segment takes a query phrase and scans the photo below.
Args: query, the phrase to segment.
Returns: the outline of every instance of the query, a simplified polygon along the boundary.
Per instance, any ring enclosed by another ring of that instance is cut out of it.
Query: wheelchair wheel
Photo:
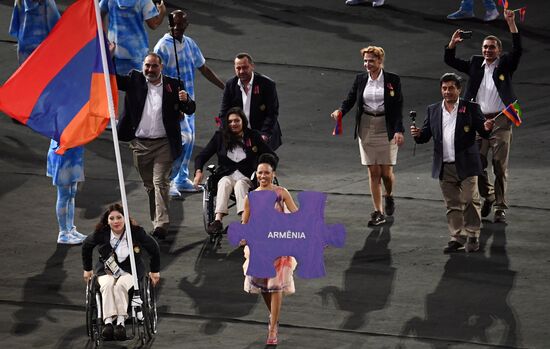
[[[209,224],[214,221],[215,217],[215,210],[216,198],[212,191],[205,187],[203,191],[203,222],[205,231],[207,231]]]
[[[86,324],[87,334],[90,339],[94,344],[94,348],[101,348],[103,340],[101,335],[102,329],[101,311],[99,308],[101,305],[101,297],[98,290],[97,285],[97,280],[94,275],[89,281],[86,287]]]
[[[145,329],[147,334],[148,340],[152,339],[157,332],[158,315],[157,311],[156,300],[156,291],[152,284],[149,277],[145,277],[143,284],[143,295],[144,293],[143,301],[144,323]]]

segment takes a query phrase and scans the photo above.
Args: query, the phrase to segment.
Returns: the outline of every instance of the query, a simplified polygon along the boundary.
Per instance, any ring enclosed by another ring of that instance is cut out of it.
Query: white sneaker
[[[345,3],[346,5],[351,6],[362,4],[368,2],[365,0],[346,0]]]
[[[171,181],[170,186],[169,193],[170,197],[175,198],[179,198],[181,197],[181,193],[180,192],[177,188],[177,187],[173,181]]]
[[[59,244],[76,245],[83,243],[83,239],[77,237],[65,231],[61,231],[58,235],[57,243]]]
[[[484,16],[483,21],[487,22],[492,21],[498,18],[499,17],[499,13],[497,9],[492,10],[488,11],[487,11]]]
[[[82,243],[86,238],[87,236],[78,232],[76,229],[76,227],[75,227],[69,231],[69,234],[79,239],[81,239]]]
[[[379,7],[384,5],[385,0],[373,0],[372,5],[374,7]]]
[[[202,187],[195,187],[192,181],[188,179],[183,183],[185,184],[177,186],[177,190],[180,192],[191,193],[196,193],[202,191]]]

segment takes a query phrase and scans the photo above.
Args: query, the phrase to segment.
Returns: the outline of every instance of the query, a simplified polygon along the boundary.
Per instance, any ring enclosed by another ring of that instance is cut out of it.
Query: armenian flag
[[[5,83],[0,89],[0,110],[39,133],[58,142],[60,146],[55,153],[62,154],[68,149],[88,143],[101,134],[109,122],[107,94],[101,55],[94,0],[78,0],[67,9],[49,35],[43,42]],[[111,88],[115,111],[117,108],[117,88],[112,61],[108,57]]]
[[[341,135],[343,133],[343,129],[342,120],[343,116],[341,111],[339,111],[335,126],[332,134],[333,136],[337,135]]]
[[[515,101],[515,102],[509,105],[504,109],[503,108],[502,113],[508,117],[514,124],[517,128],[522,122],[521,115],[522,117],[522,111],[517,101]]]

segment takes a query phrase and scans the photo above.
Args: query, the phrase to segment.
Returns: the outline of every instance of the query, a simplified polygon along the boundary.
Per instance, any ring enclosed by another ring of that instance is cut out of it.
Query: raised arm
[[[464,40],[460,36],[462,31],[464,30],[458,29],[453,34],[449,43],[445,48],[444,59],[445,63],[459,71],[464,73],[469,74],[470,66],[470,62],[465,60],[460,59],[456,57],[456,46]]]

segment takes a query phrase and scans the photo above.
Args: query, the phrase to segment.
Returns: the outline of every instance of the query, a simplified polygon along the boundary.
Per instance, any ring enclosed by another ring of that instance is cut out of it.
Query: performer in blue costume
[[[61,17],[54,0],[15,0],[14,7],[10,24],[9,34],[17,39],[18,43],[18,61],[20,66],[27,58],[40,44],[46,37]]]
[[[78,147],[67,150],[63,155],[57,155],[55,151],[59,145],[55,140],[51,140],[47,158],[47,176],[52,177],[52,182],[57,188],[57,196],[56,213],[59,226],[59,232],[57,242],[59,244],[68,244],[72,245],[82,243],[87,236],[78,232],[74,223],[75,197],[76,195],[78,182],[84,181],[83,158],[84,147]]]

